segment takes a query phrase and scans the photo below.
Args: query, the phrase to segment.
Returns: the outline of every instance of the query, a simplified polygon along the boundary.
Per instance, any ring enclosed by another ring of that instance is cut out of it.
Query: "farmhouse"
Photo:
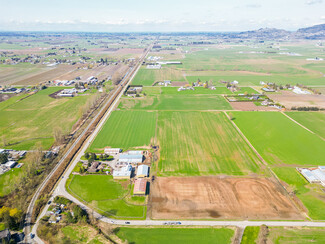
[[[104,151],[104,153],[109,155],[112,154],[117,154],[122,152],[122,149],[118,148],[105,148]]]
[[[130,179],[132,171],[132,167],[130,164],[126,166],[121,168],[120,170],[114,170],[113,173],[113,178],[116,179]]]
[[[14,168],[14,167],[17,163],[14,161],[7,161],[9,162],[5,163],[5,166],[9,168]]]
[[[134,184],[134,188],[133,193],[135,195],[145,195],[146,193],[147,184],[147,180],[143,179],[136,179]]]
[[[132,154],[124,153],[119,155],[119,162],[126,163],[142,163],[143,159],[143,155],[141,154]]]
[[[97,169],[100,163],[98,162],[93,162],[90,167],[89,167],[87,171],[91,173],[94,173],[98,171],[98,169]]]
[[[141,165],[138,167],[137,174],[137,178],[144,178],[148,176],[149,172],[149,166],[145,165]]]

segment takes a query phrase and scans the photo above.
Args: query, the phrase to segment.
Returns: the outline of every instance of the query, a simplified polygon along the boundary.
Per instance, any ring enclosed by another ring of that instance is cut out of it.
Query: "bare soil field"
[[[15,96],[17,94],[0,94],[0,102],[7,100],[11,97]]]
[[[310,107],[314,107],[325,108],[325,96],[323,95],[313,95],[315,94],[307,95],[302,95],[296,94],[290,91],[282,91],[282,94],[268,94],[269,97],[276,102],[278,102],[283,105],[288,109],[290,109],[293,107],[304,107],[302,106]]]
[[[52,80],[59,79],[56,77],[59,77],[64,74],[71,72],[76,69],[77,69],[77,66],[69,65],[58,65],[57,67],[53,68],[46,69],[44,72],[37,74],[30,75],[29,77],[22,77],[20,80],[19,78],[15,81],[12,83],[19,85],[33,85]]]
[[[118,73],[123,74],[127,71],[128,67],[129,66],[122,64],[116,64],[118,65],[101,66],[97,66],[91,69],[83,70],[85,69],[77,69],[71,72],[67,73],[61,75],[56,77],[55,79],[62,80],[69,80],[74,79],[79,76],[80,78],[81,76],[81,81],[86,81],[90,76],[94,76],[98,78],[100,80],[106,79],[108,76],[112,76],[115,72],[120,72]]]
[[[89,51],[98,53],[99,54],[110,54],[113,56],[126,56],[124,55],[135,57],[140,57],[141,55],[144,51],[144,49],[140,48],[120,48],[115,51],[110,50],[112,49],[103,48],[100,48],[96,49],[90,49]]]
[[[186,219],[202,219],[209,218],[232,219],[303,219],[299,212],[290,200],[285,194],[283,189],[276,183],[269,179],[263,178],[203,177],[163,177],[158,179],[152,184],[150,192],[151,216],[155,219],[175,219],[179,218]]]
[[[230,102],[230,103],[234,110],[245,111],[278,111],[278,109],[270,107],[262,106],[258,106],[256,105],[252,102]]]

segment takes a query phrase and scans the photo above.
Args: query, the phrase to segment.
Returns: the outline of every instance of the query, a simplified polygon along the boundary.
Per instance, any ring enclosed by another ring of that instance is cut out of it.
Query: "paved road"
[[[76,165],[80,160],[81,156],[83,156],[85,152],[104,124],[107,119],[118,103],[119,100],[127,86],[127,84],[119,95],[110,108],[109,108],[96,128],[83,145],[76,155],[61,179],[58,184],[52,195],[51,199],[58,195],[63,196],[79,205],[84,209],[94,213],[94,217],[104,222],[119,225],[125,225],[148,226],[157,226],[162,225],[170,221],[164,220],[119,220],[111,219],[91,210],[91,209],[82,202],[68,193],[65,188],[66,182],[69,176]],[[300,226],[317,227],[325,227],[325,222],[289,221],[212,221],[206,220],[208,221],[185,220],[187,221],[181,221],[181,225],[192,226],[234,226],[244,228],[247,226],[258,226],[262,225],[273,226],[292,226],[296,227]],[[35,234],[40,220],[46,213],[49,206],[48,204],[43,210],[38,219],[33,227],[32,232]],[[32,242],[41,243],[45,243],[36,235]],[[141,65],[140,64],[137,68],[136,72],[134,72],[128,83],[130,83],[137,72]],[[145,55],[148,53],[151,48],[149,48]]]
[[[107,119],[118,103],[120,98],[123,94],[128,85],[129,85],[136,74],[142,63],[144,59],[152,48],[152,44],[139,61],[137,65],[130,69],[123,79],[119,84],[124,84],[125,80],[129,79],[128,83],[126,84],[107,111],[95,129],[85,142],[82,147],[69,165],[68,170],[66,170],[51,198],[55,197],[57,195],[61,195],[65,196],[67,194],[65,187],[66,181],[75,166],[79,161],[82,155],[84,155],[85,151],[96,136],[106,121]],[[47,176],[34,195],[30,204],[27,211],[25,225],[24,229],[25,237],[27,243],[31,243],[32,241],[29,234],[32,233],[36,235],[35,236],[33,241],[39,243],[43,243],[36,234],[36,229],[38,228],[39,219],[43,217],[47,211],[48,207],[49,206],[45,207],[37,220],[33,228],[32,232],[30,230],[31,217],[33,209],[41,191],[51,177],[73,149],[76,144],[81,140],[83,135],[88,131],[90,127],[97,118],[101,112],[111,100],[115,95],[118,90],[116,90],[111,96],[111,98],[109,99],[87,127],[73,144],[65,155],[61,159],[55,167],[48,176]],[[129,73],[133,75],[129,78]],[[132,74],[132,68],[134,72]]]

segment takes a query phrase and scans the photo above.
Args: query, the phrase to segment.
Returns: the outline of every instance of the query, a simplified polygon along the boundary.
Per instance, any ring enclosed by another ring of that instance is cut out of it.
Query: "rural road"
[[[123,84],[128,78],[129,80],[109,108],[92,133],[87,139],[70,164],[68,168],[65,172],[51,198],[57,195],[65,195],[64,193],[68,194],[65,190],[66,181],[75,166],[83,155],[85,151],[96,136],[104,124],[111,113],[118,103],[120,98],[124,92],[127,87],[131,82],[141,65],[144,59],[152,48],[153,44],[147,48],[147,49],[143,56],[139,60],[138,64],[131,68],[124,77],[120,84]],[[90,123],[60,160],[50,173],[45,179],[39,187],[35,193],[27,210],[25,224],[24,229],[25,237],[25,241],[28,243],[36,242],[39,243],[43,243],[40,238],[36,235],[36,231],[39,221],[45,214],[48,208],[48,206],[45,207],[42,212],[39,216],[33,228],[32,232],[30,231],[31,223],[31,218],[33,210],[35,206],[36,201],[39,197],[41,191],[48,181],[53,175],[58,168],[63,162],[67,157],[83,136],[89,129],[93,123],[97,118],[101,112],[111,101],[119,90],[115,90],[115,91],[110,98],[105,104],[100,111],[93,119]],[[33,233],[35,236],[33,240],[30,237],[30,233]],[[128,74],[132,74],[131,78]]]
[[[68,193],[65,187],[66,186],[66,182],[76,165],[98,133],[118,103],[120,98],[128,85],[132,80],[141,66],[142,61],[150,51],[152,46],[149,47],[144,55],[140,60],[138,65],[134,67],[135,71],[132,75],[128,82],[117,97],[113,103],[106,112],[96,128],[84,143],[59,181],[51,197],[51,201],[56,196],[63,196],[79,205],[84,209],[93,212],[94,217],[101,221],[112,224],[121,225],[148,226],[156,226],[163,225],[169,220],[117,220],[106,217],[92,210],[82,202]],[[273,226],[290,226],[297,227],[301,226],[316,227],[325,227],[325,222],[299,221],[248,221],[244,220],[234,221],[192,220],[181,221],[181,225],[190,226],[235,226],[240,228],[244,228],[247,226],[258,226],[262,225]],[[39,224],[39,220],[45,215],[48,209],[49,205],[46,205],[40,214],[31,232],[30,231],[30,225],[26,226],[25,234],[26,232],[27,243],[45,243],[36,235],[36,231]],[[35,194],[28,210],[28,223],[30,223],[32,210],[42,188],[51,176],[51,173],[44,181],[39,189]],[[60,161],[57,166],[63,161],[68,154],[70,150],[69,150]],[[29,233],[35,234],[34,240],[29,238]],[[79,141],[78,138],[74,145]],[[87,127],[83,134],[87,131]],[[126,221],[130,223],[126,225]],[[56,167],[52,172],[55,172]],[[127,75],[126,77],[123,79],[127,79]]]

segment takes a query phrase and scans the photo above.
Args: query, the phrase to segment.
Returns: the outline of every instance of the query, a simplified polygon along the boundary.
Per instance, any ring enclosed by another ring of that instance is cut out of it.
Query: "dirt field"
[[[275,183],[268,179],[252,178],[188,177],[163,177],[158,179],[152,184],[150,192],[151,212],[152,218],[157,219],[174,219],[181,218],[185,219],[206,218],[235,219],[303,219],[296,208],[291,202],[288,197],[284,195],[282,188]]]
[[[252,102],[230,102],[230,103],[234,110],[245,111],[278,111],[278,109],[270,107],[262,106],[257,106]]]
[[[325,108],[325,96],[323,95],[299,95],[294,93],[290,91],[282,91],[282,94],[268,94],[268,96],[276,102],[278,102],[283,105],[288,109],[290,109],[295,106],[296,107],[304,107],[302,106],[314,107]]]

